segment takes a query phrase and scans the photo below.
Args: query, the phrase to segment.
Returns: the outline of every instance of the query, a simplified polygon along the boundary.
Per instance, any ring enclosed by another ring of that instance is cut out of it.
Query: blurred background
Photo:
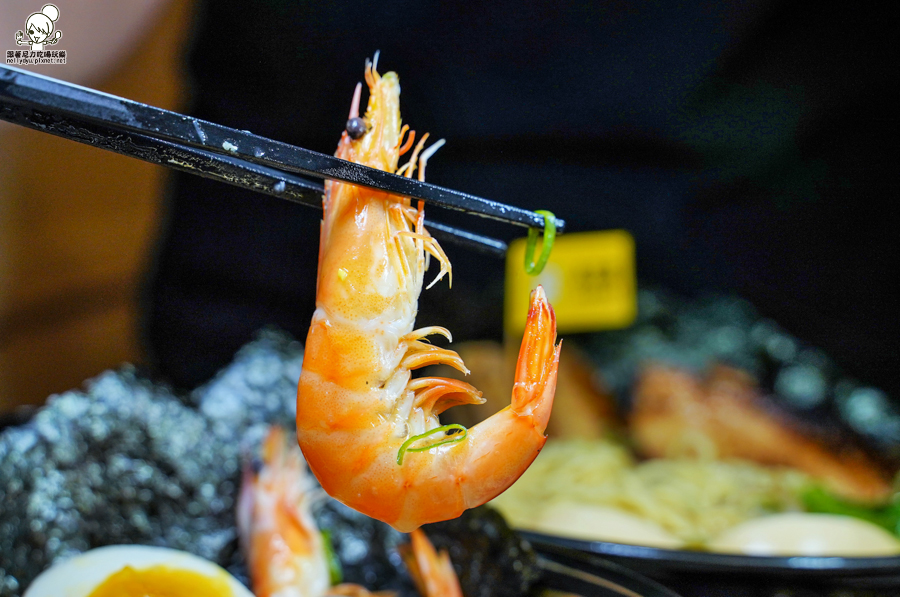
[[[84,380],[126,362],[142,362],[145,354],[138,338],[139,290],[146,274],[154,237],[158,232],[166,171],[156,166],[3,122],[0,126],[0,412],[24,404],[41,404],[49,395],[80,386]],[[76,78],[80,84],[178,112],[186,106],[185,45],[192,20],[191,0],[170,0],[139,17],[140,25],[129,28],[122,52],[105,60],[86,61],[70,48],[70,64],[31,70],[66,79]],[[97,24],[85,16],[84,30],[73,24],[75,7],[62,6],[59,27],[70,45],[81,36],[94,36]],[[10,2],[4,5],[4,31],[21,29],[29,13],[42,7]]]
[[[376,13],[266,1],[221,4],[173,0],[145,3],[131,16],[104,12],[103,2],[61,8],[59,27],[70,50],[69,64],[41,71],[149,104],[169,108],[327,152],[332,152],[352,85],[361,77],[363,58],[380,48],[384,66],[401,72],[407,120],[451,141],[429,168],[433,182],[535,209],[550,206],[576,230],[623,228],[635,235],[640,281],[689,295],[717,291],[741,296],[802,340],[822,348],[854,376],[895,394],[898,357],[892,296],[896,215],[882,203],[893,193],[893,169],[885,158],[894,117],[889,114],[882,20],[876,10],[826,7],[813,14],[786,2],[630,8],[625,4],[545,13],[538,4],[519,11],[405,13],[402,1]],[[180,199],[167,208],[173,177],[155,166],[5,124],[0,137],[0,410],[36,403],[122,362],[148,364],[177,387],[194,387],[222,367],[262,324],[275,323],[302,338],[313,302],[295,286],[310,286],[315,247],[304,240],[316,219],[304,212],[302,224],[282,223],[295,208],[265,198],[249,211],[231,190],[176,177]],[[439,320],[462,339],[500,339],[503,288],[501,264],[484,264],[479,256],[455,253],[454,291],[438,287],[423,304],[423,319]],[[76,44],[96,39],[97,23],[117,22],[100,60]],[[3,28],[11,35],[32,7],[5,5]],[[213,196],[229,208],[184,208],[193,196]],[[248,287],[239,296],[211,295],[230,284]],[[447,221],[480,230],[484,224],[450,215]],[[287,246],[278,254],[258,238]],[[430,73],[442,73],[446,83],[432,85]],[[202,225],[220,235],[194,235]]]
[[[742,522],[777,512],[851,513],[889,531],[888,554],[900,553],[900,418],[896,297],[898,211],[892,207],[896,192],[893,22],[877,7],[775,1],[549,3],[523,0],[496,0],[488,6],[391,0],[372,5],[281,0],[58,0],[60,48],[68,50],[68,64],[30,70],[324,153],[333,153],[366,58],[380,50],[379,70],[401,76],[403,121],[448,143],[427,165],[430,182],[530,209],[549,209],[567,221],[567,231],[625,230],[635,239],[638,315],[629,328],[567,335],[547,447],[529,473],[506,494],[509,520],[525,529],[537,517],[526,506],[579,494],[589,506],[621,505],[632,479],[639,491],[629,506],[679,536],[660,545],[699,547]],[[291,426],[304,337],[313,311],[319,214],[313,210],[0,122],[0,416],[75,388],[33,417],[33,409],[19,409],[0,437],[0,479],[7,481],[0,537],[0,595],[12,595],[53,560],[113,541],[168,544],[242,570],[232,514],[245,442],[268,423]],[[423,294],[418,324],[446,326],[488,403],[479,410],[450,410],[455,421],[470,425],[507,404],[516,344],[503,345],[504,264],[446,245],[454,270],[452,290],[442,283]],[[0,3],[0,52],[15,48],[14,34],[44,2]],[[434,212],[438,221],[512,241],[519,232],[460,214]],[[807,595],[778,589],[734,595]],[[683,594],[715,595],[703,586]],[[866,500],[867,509],[838,499]],[[686,511],[689,524],[671,522]]]

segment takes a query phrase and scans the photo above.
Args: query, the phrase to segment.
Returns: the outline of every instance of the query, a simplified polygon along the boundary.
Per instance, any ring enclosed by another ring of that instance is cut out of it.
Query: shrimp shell
[[[299,443],[313,473],[328,493],[350,507],[407,532],[424,524],[457,517],[465,510],[485,503],[509,487],[531,463],[545,442],[544,432],[552,409],[560,347],[556,343],[555,315],[541,286],[534,291],[519,358],[511,405],[456,437],[440,429],[439,414],[453,405],[484,402],[480,391],[464,382],[440,378],[412,378],[411,371],[432,364],[446,364],[469,373],[458,354],[428,343],[425,336],[439,334],[451,340],[451,332],[436,325],[414,330],[417,303],[431,257],[441,266],[436,280],[452,274],[446,254],[425,228],[423,206],[413,206],[408,198],[334,181],[327,183],[321,231],[316,308],[307,339],[302,373],[298,389],[297,428]],[[367,131],[358,141],[343,133],[336,156],[410,178],[417,168],[420,181],[430,152],[423,149],[428,135],[421,136],[407,163],[397,169],[402,148],[412,146],[399,114],[399,79],[395,73],[379,75],[374,65],[367,62],[368,106],[365,116]],[[357,118],[358,86],[350,116]]]

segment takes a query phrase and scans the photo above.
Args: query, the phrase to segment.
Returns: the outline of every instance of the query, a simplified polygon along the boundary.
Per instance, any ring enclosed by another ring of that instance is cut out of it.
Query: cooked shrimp
[[[311,514],[311,503],[314,499],[315,482],[308,473],[301,452],[287,443],[284,430],[273,426],[264,443],[262,453],[262,466],[257,473],[246,469],[238,504],[237,519],[242,545],[256,597],[322,597],[331,585],[328,563],[322,537]]]
[[[262,465],[257,473],[247,468],[239,499],[237,517],[243,547],[256,597],[394,597],[392,592],[371,592],[360,585],[349,583],[332,586],[325,541],[310,512],[318,490],[315,482],[308,474],[300,450],[287,442],[284,429],[272,426],[263,446]],[[411,573],[424,597],[462,597],[458,579],[446,553],[437,554],[433,546],[420,530],[412,536],[410,554],[406,556]]]
[[[263,445],[261,469],[255,473],[248,468],[245,473],[237,510],[238,525],[242,544],[256,597],[325,597],[334,596],[357,597],[393,597],[393,592],[371,593],[360,585],[348,583],[331,586],[331,572],[328,562],[328,549],[311,513],[311,504],[319,497],[326,498],[308,473],[300,449],[288,442],[284,430],[278,427],[272,427]],[[425,597],[438,597],[436,593]],[[420,546],[415,551],[428,548]]]
[[[320,245],[316,311],[309,331],[298,392],[297,425],[299,443],[311,469],[329,494],[356,510],[408,532],[423,524],[454,518],[502,493],[526,470],[543,446],[554,395],[559,354],[554,313],[541,287],[533,291],[526,329],[519,355],[511,405],[468,430],[456,425],[442,427],[437,415],[453,405],[484,402],[479,391],[465,382],[433,377],[411,379],[411,370],[434,364],[448,364],[467,374],[463,361],[455,352],[428,344],[426,336],[440,334],[451,340],[450,331],[436,326],[414,329],[415,316],[429,256],[441,265],[436,280],[451,273],[450,263],[437,241],[425,230],[423,206],[413,207],[409,199],[344,183],[327,182]],[[416,145],[408,162],[398,168],[399,156],[412,147],[414,133],[400,124],[398,76],[394,73],[378,74],[375,64],[367,63],[365,77],[369,90],[364,134],[355,140],[345,131],[337,149],[337,157],[410,177],[418,166],[418,178],[423,181],[426,162],[439,142],[422,152],[427,134]],[[359,86],[349,115],[358,119]]]

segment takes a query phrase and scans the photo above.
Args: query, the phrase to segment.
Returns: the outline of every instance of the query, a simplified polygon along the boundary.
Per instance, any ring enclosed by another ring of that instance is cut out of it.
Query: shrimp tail
[[[532,293],[526,327],[517,362],[514,388],[511,405],[512,410],[521,415],[531,415],[534,419],[536,428],[541,434],[545,431],[548,424],[554,398],[560,350],[562,342],[556,344],[556,322],[555,313],[547,298],[543,287],[539,285]]]
[[[556,325],[555,314],[542,287],[538,286],[532,293],[530,307],[516,368],[516,372],[510,405],[469,430],[470,449],[465,463],[460,472],[461,479],[470,481],[460,483],[466,508],[472,508],[489,501],[510,487],[532,463],[546,442],[545,433],[553,406],[561,347],[561,342],[556,344]]]

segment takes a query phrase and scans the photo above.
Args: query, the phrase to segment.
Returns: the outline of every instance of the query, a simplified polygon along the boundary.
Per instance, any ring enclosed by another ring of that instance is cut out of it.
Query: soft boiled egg
[[[900,554],[900,540],[882,528],[857,518],[830,514],[796,513],[782,513],[753,519],[731,528],[709,543],[708,548],[713,551],[761,556],[831,556],[864,557],[888,556]]]
[[[532,530],[584,540],[605,541],[672,549],[683,547],[683,542],[656,523],[617,508],[562,501],[553,503],[543,508],[539,516],[529,526]]]
[[[120,545],[97,548],[53,566],[42,573],[26,590],[24,597],[224,597],[253,597],[252,593],[224,569],[209,561],[186,552],[165,548],[135,545]]]

